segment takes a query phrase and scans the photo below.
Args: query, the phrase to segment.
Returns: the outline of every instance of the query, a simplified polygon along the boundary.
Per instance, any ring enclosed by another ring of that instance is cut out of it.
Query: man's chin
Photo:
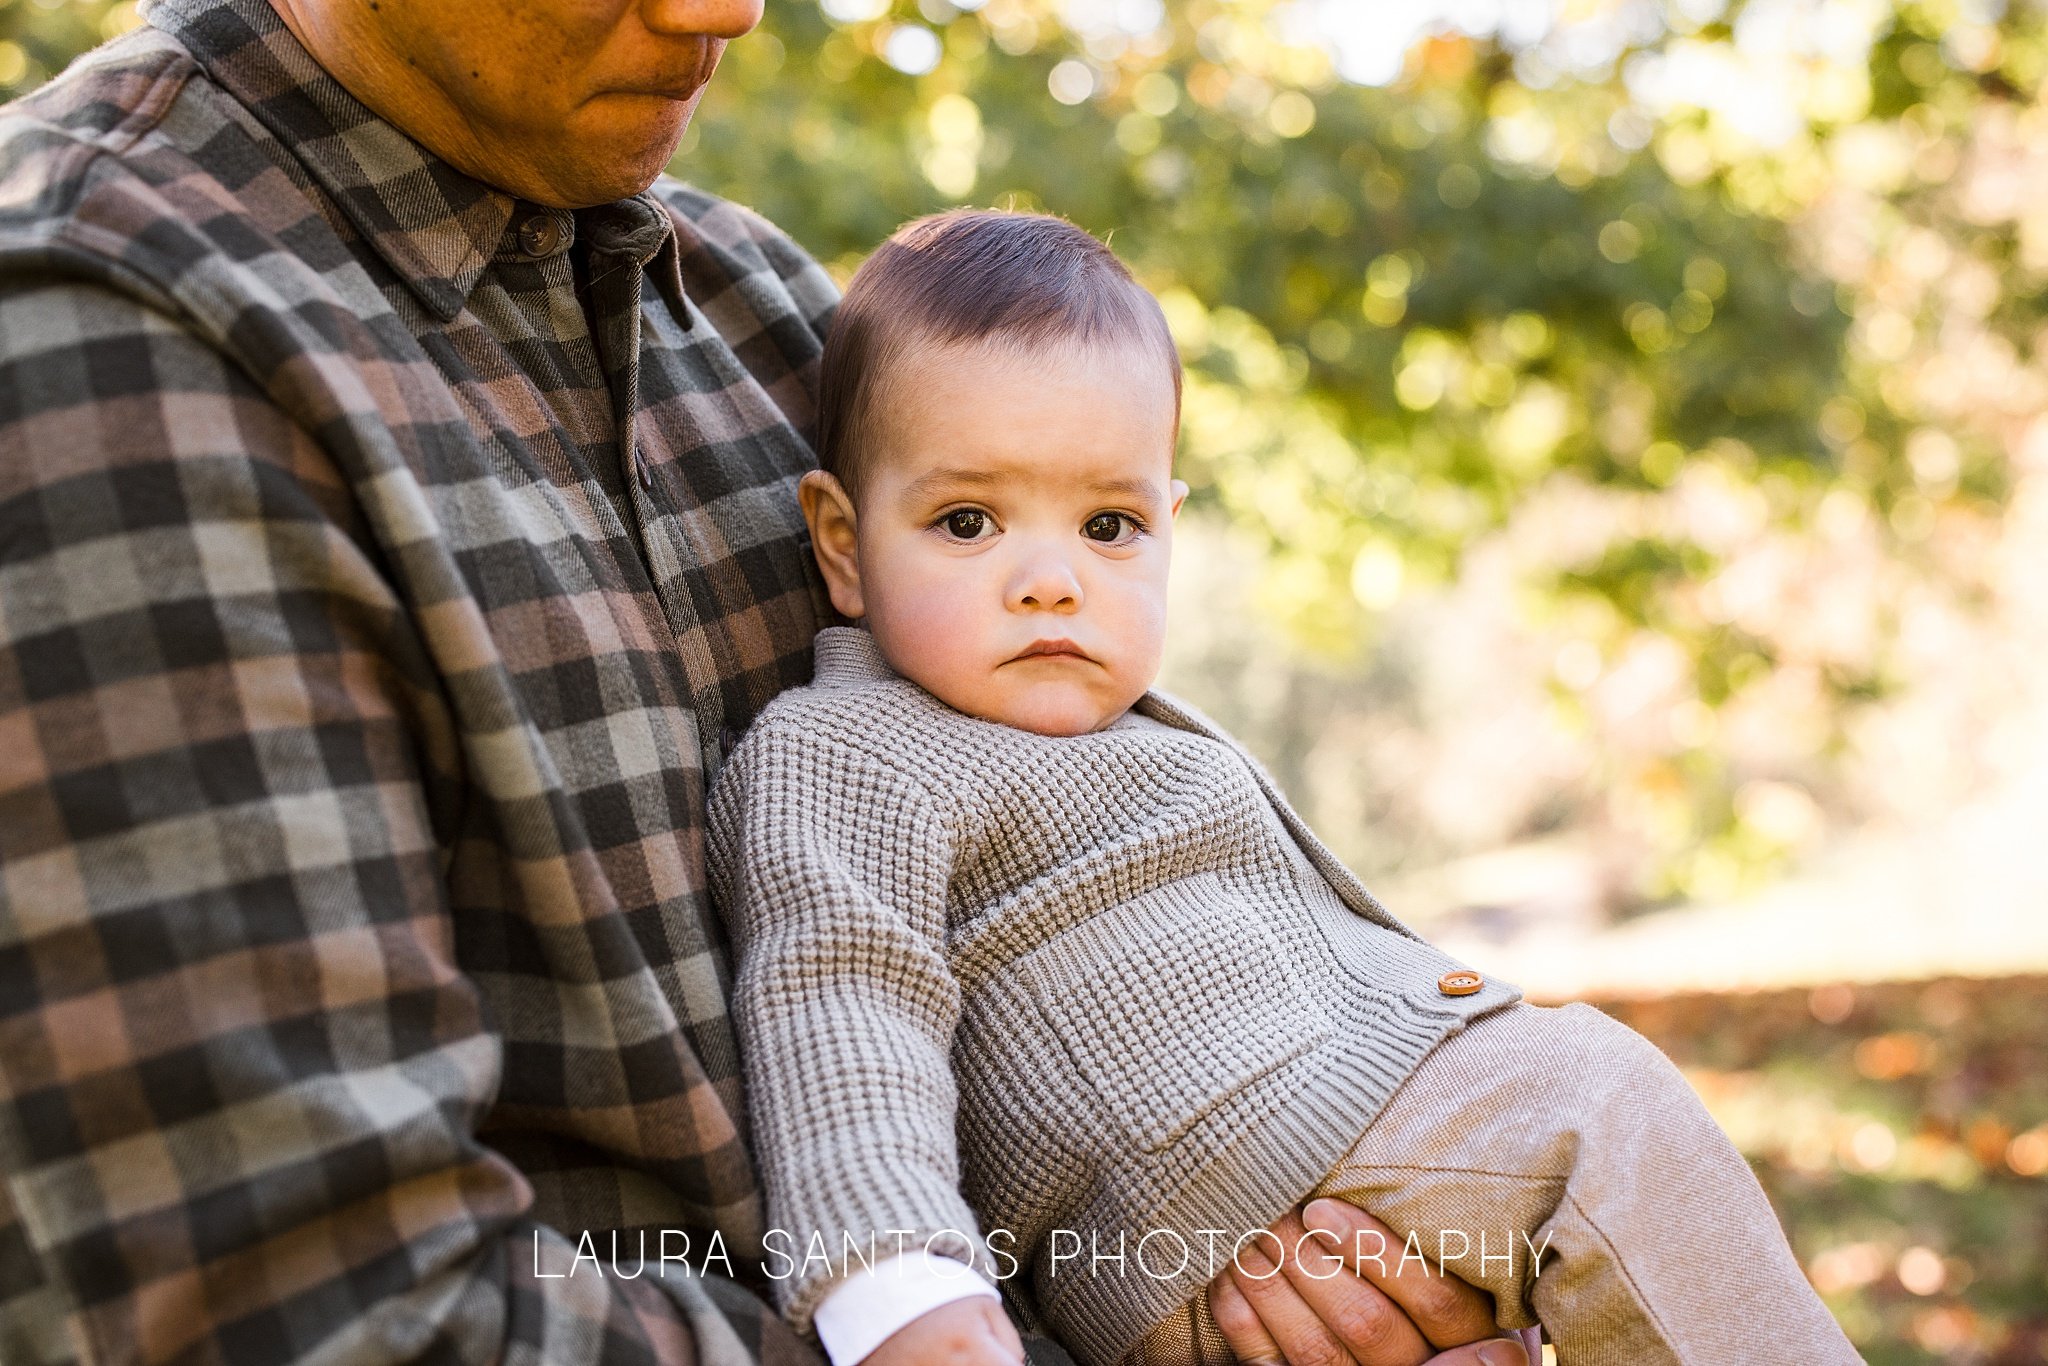
[[[574,132],[565,137],[563,147],[571,151],[573,159],[548,167],[548,197],[523,196],[556,207],[573,209],[611,203],[637,194],[651,186],[667,167],[686,130],[699,96],[679,101],[655,95],[605,96],[605,126],[588,132]]]

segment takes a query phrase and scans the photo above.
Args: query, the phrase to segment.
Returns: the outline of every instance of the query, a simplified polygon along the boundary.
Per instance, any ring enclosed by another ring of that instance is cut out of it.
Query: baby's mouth
[[[1037,641],[1007,662],[1018,662],[1034,658],[1067,658],[1085,662],[1092,662],[1091,657],[1075,643],[1065,638]]]

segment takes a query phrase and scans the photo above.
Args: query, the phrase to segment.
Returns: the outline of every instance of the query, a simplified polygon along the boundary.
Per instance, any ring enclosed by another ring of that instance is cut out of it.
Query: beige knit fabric
[[[925,1243],[1003,1278],[1022,1319],[1054,1332],[1083,1363],[1113,1363],[1207,1280],[1238,1234],[1264,1226],[1317,1184],[1426,1053],[1471,1018],[1519,999],[1505,982],[1457,999],[1438,992],[1439,976],[1461,965],[1406,931],[1314,838],[1253,759],[1193,711],[1155,691],[1104,732],[1050,738],[963,716],[891,672],[864,630],[831,627],[817,636],[814,686],[785,692],[756,720],[717,778],[708,821],[708,868],[737,953],[734,1004],[770,1228],[787,1232],[795,1268],[771,1260],[785,1314],[803,1332],[820,1296],[865,1258]]]
[[[1861,1360],[1806,1280],[1755,1177],[1675,1067],[1649,1041],[1588,1005],[1547,1008],[1519,1004],[1481,1019],[1431,1052],[1314,1192],[1368,1209],[1445,1268],[1492,1293],[1503,1325],[1542,1323],[1564,1366],[1847,1366]],[[1148,1332],[1123,1366],[1232,1366],[1233,1357],[1199,1293]],[[1354,1250],[1405,1276],[1425,1274],[1421,1261],[1401,1261],[1409,1247],[1368,1242]]]

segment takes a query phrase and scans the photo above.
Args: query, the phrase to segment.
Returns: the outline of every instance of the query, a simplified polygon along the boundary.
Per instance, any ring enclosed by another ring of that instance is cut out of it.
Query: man
[[[0,115],[0,1173],[0,1361],[812,1362],[759,1301],[761,1219],[727,1007],[727,958],[702,885],[705,776],[765,699],[808,676],[810,635],[828,616],[796,512],[821,334],[836,296],[821,269],[759,217],[659,176],[725,43],[759,21],[759,0],[157,0],[147,23]],[[1487,1333],[1483,1303],[1438,1281],[1379,1289],[1358,1274],[1311,1282],[1315,1261],[1266,1280],[1219,1280],[1216,1316],[1243,1357],[1408,1362]]]

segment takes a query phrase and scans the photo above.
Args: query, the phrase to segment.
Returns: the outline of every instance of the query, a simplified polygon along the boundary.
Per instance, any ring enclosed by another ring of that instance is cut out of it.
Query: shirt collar
[[[364,239],[434,315],[446,322],[458,314],[499,248],[520,201],[455,169],[349,94],[291,34],[266,0],[145,0],[144,17],[181,43],[213,80],[229,91],[281,140],[330,194]]]
[[[900,677],[887,663],[871,634],[865,628],[848,626],[829,626],[818,630],[813,641],[814,667],[813,683],[818,686],[845,686],[871,680]]]

